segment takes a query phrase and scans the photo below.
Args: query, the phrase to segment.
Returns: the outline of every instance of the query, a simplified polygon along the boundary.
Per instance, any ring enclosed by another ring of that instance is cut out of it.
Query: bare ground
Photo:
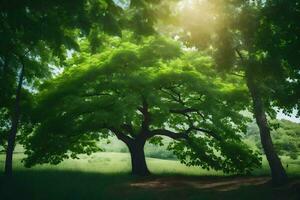
[[[184,199],[219,200],[225,200],[229,199],[234,200],[254,200],[300,200],[300,178],[293,179],[286,185],[282,187],[272,187],[270,177],[189,177],[185,176],[159,177],[152,177],[143,178],[126,182],[120,187],[114,188],[114,192],[118,191],[116,194],[124,199],[133,199],[134,194],[139,194],[143,196],[143,199],[174,200]]]
[[[245,177],[239,177],[228,179],[229,178],[219,179],[192,179],[179,177],[168,177],[164,178],[157,178],[146,180],[140,180],[135,182],[129,183],[129,187],[147,189],[151,189],[166,190],[172,188],[172,189],[177,188],[185,188],[202,189],[206,189],[220,191],[228,191],[238,189],[242,186],[256,185],[260,185],[265,184],[270,181],[270,177],[253,177],[249,178]]]

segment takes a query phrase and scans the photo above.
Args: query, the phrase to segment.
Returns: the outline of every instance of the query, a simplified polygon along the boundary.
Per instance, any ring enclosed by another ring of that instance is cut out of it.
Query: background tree
[[[82,49],[87,49],[86,53],[75,54],[69,65],[73,66],[59,77],[46,83],[37,98],[35,113],[35,123],[32,130],[28,131],[29,137],[25,142],[27,158],[24,160],[27,167],[35,164],[48,163],[56,164],[69,157],[76,158],[79,153],[91,153],[100,150],[97,146],[97,140],[113,135],[126,144],[131,154],[132,174],[137,175],[148,175],[149,171],[145,162],[144,147],[146,140],[158,145],[161,139],[159,136],[166,136],[175,140],[169,147],[178,157],[182,162],[188,165],[199,165],[208,169],[222,170],[227,173],[245,173],[260,165],[260,161],[256,154],[242,142],[240,132],[245,131],[245,124],[248,120],[238,112],[246,108],[244,103],[248,101],[245,95],[245,87],[235,87],[241,84],[241,79],[229,77],[226,82],[215,75],[210,58],[196,51],[182,51],[179,43],[159,37],[148,37],[137,41],[128,34],[121,39],[117,37],[108,38],[100,53],[90,55],[88,42],[82,42]]]
[[[288,156],[292,159],[297,159],[300,153],[299,149],[300,147],[300,142],[298,139],[300,135],[300,125],[297,123],[292,122],[287,120],[271,120],[270,124],[278,126],[271,131],[271,135],[274,146],[279,155],[284,156]],[[259,130],[256,124],[254,123],[250,123],[247,129],[247,133],[246,138],[247,139],[253,142],[257,148],[261,150],[263,153],[263,149],[259,138]]]
[[[244,76],[253,104],[252,109],[260,131],[261,142],[271,169],[273,184],[282,184],[286,182],[287,176],[279,158],[274,149],[270,134],[270,127],[268,123],[267,116],[274,118],[276,114],[274,105],[284,109],[286,113],[291,112],[293,108],[299,107],[299,61],[296,59],[299,55],[299,25],[299,1],[274,1],[270,0],[266,1],[223,1],[216,0],[212,1],[193,1],[194,4],[187,5],[187,9],[183,16],[183,27],[187,33],[183,38],[188,43],[201,49],[205,49],[213,54],[219,70],[230,74],[234,73],[238,76]]]
[[[113,23],[106,25],[99,20],[113,22],[112,14],[107,12],[118,8],[110,1],[91,1],[87,0],[67,1],[60,2],[54,1],[47,2],[29,1],[10,1],[2,0],[0,3],[1,7],[0,30],[0,90],[1,94],[0,105],[0,111],[3,118],[4,125],[1,132],[1,139],[7,135],[7,154],[6,159],[5,172],[8,176],[12,174],[12,159],[16,136],[20,117],[24,116],[26,108],[21,108],[21,104],[26,104],[25,93],[30,94],[38,82],[51,75],[51,65],[59,66],[59,61],[63,61],[66,55],[66,50],[72,48],[77,48],[76,42],[74,36],[80,34],[85,34],[91,26],[95,26],[100,24],[103,29],[116,28]],[[27,86],[24,90],[24,85]]]

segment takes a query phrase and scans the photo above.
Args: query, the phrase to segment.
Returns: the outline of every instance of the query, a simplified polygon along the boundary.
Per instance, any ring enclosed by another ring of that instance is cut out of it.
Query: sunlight
[[[212,25],[212,22],[216,20],[217,16],[217,9],[210,1],[206,0],[183,0],[185,1],[181,1],[178,5],[178,8],[181,13],[182,17],[184,18],[184,22],[196,24],[202,23],[206,25],[206,29]]]
[[[195,39],[198,41],[207,41],[212,36],[216,29],[220,27],[219,6],[218,7],[210,1],[206,0],[182,0],[178,5],[179,24],[187,31],[187,36],[193,40]],[[192,36],[188,34],[193,33]]]

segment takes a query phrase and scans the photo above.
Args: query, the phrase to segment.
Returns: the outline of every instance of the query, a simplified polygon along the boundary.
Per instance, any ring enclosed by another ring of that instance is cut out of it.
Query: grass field
[[[72,171],[104,173],[105,174],[117,173],[121,173],[125,174],[130,172],[131,168],[130,159],[130,155],[127,153],[103,152],[95,153],[90,156],[84,155],[80,156],[80,159],[74,159],[66,160],[59,164],[55,166],[46,164],[44,165],[39,165],[29,169],[24,168],[20,160],[25,156],[22,154],[15,154],[15,163],[15,169],[28,171],[35,170],[55,170]],[[174,174],[197,175],[222,175],[222,172],[210,171],[204,170],[198,167],[188,167],[182,164],[175,160],[165,160],[153,158],[147,158],[147,163],[149,168],[152,173],[159,174]],[[3,170],[4,164],[4,155],[1,155],[0,160],[0,165]]]
[[[129,173],[131,168],[130,161],[130,155],[127,153],[105,152],[98,152],[100,153],[95,153],[89,156],[87,155],[81,155],[79,159],[70,159],[64,161],[58,165],[52,165],[46,164],[42,165],[38,165],[30,169],[24,168],[21,161],[24,156],[22,153],[16,153],[14,156],[14,168],[17,170],[27,171],[38,170],[54,170],[73,171],[102,173],[106,174],[117,173]],[[199,167],[188,167],[182,164],[176,160],[167,160],[152,158],[147,158],[147,164],[151,172],[155,174],[174,174],[191,175],[202,176],[206,175],[211,176],[220,176],[225,175],[221,172],[212,170],[208,171],[203,169]],[[281,157],[283,165],[285,166],[287,172],[291,176],[300,176],[300,159],[296,160],[292,160],[288,157],[284,156],[285,157]],[[257,169],[253,171],[253,175],[269,175],[269,168],[265,158],[263,158],[262,168]],[[1,170],[3,170],[4,164],[4,154],[0,154],[0,164]],[[289,168],[286,168],[287,163]]]
[[[262,169],[258,169],[253,172],[254,177],[237,177],[225,176],[220,172],[204,170],[198,167],[187,167],[174,160],[164,160],[152,158],[146,158],[150,171],[155,175],[145,178],[132,177],[128,175],[130,171],[130,156],[126,153],[119,153],[103,152],[88,156],[82,155],[79,160],[67,160],[56,166],[46,165],[42,165],[27,169],[23,167],[21,161],[23,154],[15,154],[14,166],[15,172],[13,179],[9,180],[5,179],[1,173],[0,178],[0,199],[6,200],[15,199],[37,200],[50,199],[71,199],[123,199],[175,199],[256,199],[299,199],[298,186],[300,171],[300,164],[299,160],[293,161],[286,157],[282,158],[284,164],[289,163],[288,172],[289,176],[293,177],[290,185],[284,188],[273,188],[266,182],[270,179],[264,176],[270,172],[264,160]],[[3,170],[4,159],[4,155],[0,155],[0,166]]]

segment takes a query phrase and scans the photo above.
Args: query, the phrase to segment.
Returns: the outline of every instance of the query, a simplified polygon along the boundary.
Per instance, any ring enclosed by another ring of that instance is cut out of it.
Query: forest
[[[0,0],[0,198],[6,200],[21,199],[178,199],[289,199],[300,199],[300,0],[66,0],[62,1]]]

